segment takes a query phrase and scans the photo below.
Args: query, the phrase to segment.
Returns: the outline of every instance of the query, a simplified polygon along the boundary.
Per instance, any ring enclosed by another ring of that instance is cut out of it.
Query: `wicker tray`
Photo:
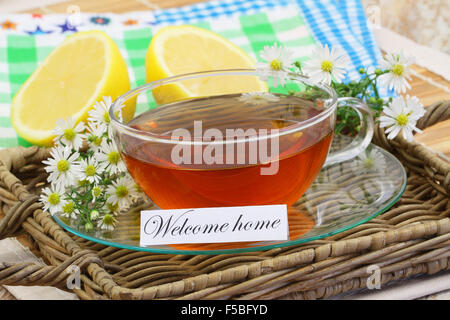
[[[408,174],[408,185],[402,197],[393,208],[374,219],[355,228],[328,238],[300,245],[251,253],[193,256],[156,254],[126,250],[91,242],[68,233],[58,226],[48,213],[43,211],[37,193],[47,178],[40,161],[48,156],[48,151],[37,147],[0,150],[0,215],[4,215],[0,222],[0,239],[23,233],[27,234],[48,264],[24,263],[11,265],[0,261],[0,285],[48,285],[67,290],[66,283],[70,273],[68,268],[72,265],[81,267],[81,288],[72,290],[82,299],[308,299],[325,298],[344,292],[366,287],[368,276],[367,267],[374,264],[381,268],[381,284],[419,274],[431,274],[450,268],[450,163],[418,143],[409,143],[399,137],[393,140],[387,140],[383,130],[377,126],[373,142],[394,154],[404,165]],[[450,118],[450,101],[435,104],[427,108],[427,113],[417,125],[421,129]]]

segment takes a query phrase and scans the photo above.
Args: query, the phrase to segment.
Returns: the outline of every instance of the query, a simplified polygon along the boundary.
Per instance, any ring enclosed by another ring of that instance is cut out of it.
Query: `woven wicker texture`
[[[10,265],[0,261],[0,285],[51,285],[66,290],[73,264],[81,268],[81,288],[73,290],[81,299],[315,299],[328,297],[367,286],[368,267],[375,264],[380,267],[382,284],[420,274],[431,274],[450,268],[450,163],[420,144],[407,142],[400,137],[388,141],[382,128],[377,127],[373,142],[394,154],[404,165],[408,174],[408,185],[401,199],[390,210],[362,225],[328,238],[300,245],[251,253],[212,255],[173,255],[145,253],[110,247],[85,240],[67,232],[57,225],[49,214],[41,210],[38,194],[45,182],[47,176],[40,162],[49,155],[47,150],[36,147],[0,150],[0,214],[4,215],[0,222],[0,240],[23,232],[27,233],[48,264],[26,263]],[[427,108],[427,113],[418,124],[421,129],[450,118],[450,101],[437,103]]]

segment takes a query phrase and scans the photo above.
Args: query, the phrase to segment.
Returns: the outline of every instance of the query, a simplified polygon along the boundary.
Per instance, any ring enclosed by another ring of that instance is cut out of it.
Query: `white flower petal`
[[[320,44],[312,51],[312,57],[304,63],[303,71],[314,81],[319,81],[330,84],[333,79],[337,82],[341,82],[345,77],[346,69],[350,60],[349,58],[342,49],[333,47],[329,49],[326,43],[324,47]],[[331,66],[330,70],[323,68],[324,62]]]
[[[380,62],[380,66],[383,70],[387,70],[389,72],[382,75],[378,78],[380,81],[380,85],[387,87],[389,90],[394,89],[395,92],[400,93],[407,91],[405,90],[411,88],[407,80],[410,79],[410,74],[409,65],[414,62],[414,58],[410,56],[406,56],[402,53],[399,54],[395,53],[389,53],[384,56],[384,59]]]
[[[398,126],[393,126],[389,128],[389,130],[384,131],[386,132],[390,132],[387,137],[387,138],[391,140],[395,138],[401,130],[402,128]]]

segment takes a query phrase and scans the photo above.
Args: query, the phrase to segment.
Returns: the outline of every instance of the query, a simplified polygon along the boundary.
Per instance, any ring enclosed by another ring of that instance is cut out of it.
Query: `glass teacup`
[[[306,77],[296,74],[287,74],[285,86],[269,87],[261,78],[261,74],[255,70],[224,70],[203,72],[176,76],[145,84],[119,97],[112,105],[109,113],[114,129],[116,141],[130,173],[138,184],[154,203],[163,209],[285,204],[289,207],[299,199],[309,187],[323,166],[351,159],[364,150],[370,143],[373,133],[373,121],[368,107],[356,98],[337,98],[336,92],[329,86],[311,81]],[[353,138],[352,142],[335,152],[329,152],[335,129],[337,104],[354,108],[361,120],[359,133]],[[137,116],[126,124],[117,117],[119,107],[137,98]],[[236,89],[241,82],[244,89]]]

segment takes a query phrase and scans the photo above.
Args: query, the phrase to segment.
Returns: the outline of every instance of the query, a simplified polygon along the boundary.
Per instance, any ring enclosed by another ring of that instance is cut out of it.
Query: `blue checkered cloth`
[[[154,14],[156,24],[186,24],[226,15],[247,14],[270,10],[276,7],[297,5],[299,13],[305,20],[317,41],[335,47],[341,47],[350,57],[351,63],[346,80],[359,80],[359,68],[364,67],[377,66],[381,58],[381,54],[374,37],[368,26],[367,20],[360,0],[232,0],[212,1],[177,8],[156,10]]]
[[[358,68],[363,67],[377,66],[382,54],[376,44],[373,34],[369,30],[366,17],[362,6],[359,0],[297,0],[301,12],[317,40],[323,44],[327,44],[330,46],[339,46],[346,51],[350,58],[352,63],[352,67],[347,78],[354,79],[358,79]]]
[[[196,4],[181,7],[157,10],[153,11],[155,19],[155,23],[180,24],[187,24],[197,22],[204,19],[224,16],[231,16],[237,14],[249,14],[267,10],[274,7],[292,5],[293,1],[291,0],[279,0],[275,1],[265,0],[225,0],[223,1],[215,1],[203,2]]]

